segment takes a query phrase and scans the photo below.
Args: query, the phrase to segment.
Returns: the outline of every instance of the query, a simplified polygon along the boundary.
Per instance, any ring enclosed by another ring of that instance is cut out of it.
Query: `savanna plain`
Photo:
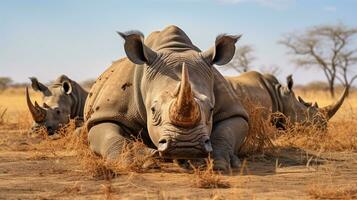
[[[142,148],[140,140],[126,145],[117,161],[108,163],[88,150],[85,129],[74,135],[74,122],[61,129],[57,136],[47,136],[44,131],[30,132],[32,120],[25,101],[25,88],[9,88],[0,92],[0,199],[217,199],[357,199],[357,91],[352,91],[337,114],[329,122],[327,131],[320,131],[312,127],[293,127],[284,131],[275,129],[268,120],[264,120],[259,117],[259,108],[251,106],[248,110],[252,119],[250,132],[242,152],[240,169],[223,174],[213,172],[211,160],[206,161],[206,168],[192,162],[190,169],[183,169],[175,163],[151,158]],[[321,107],[335,101],[325,91],[297,90],[297,94],[310,101],[317,101]],[[41,95],[32,92],[31,97],[41,103]],[[144,167],[148,164],[155,167]]]

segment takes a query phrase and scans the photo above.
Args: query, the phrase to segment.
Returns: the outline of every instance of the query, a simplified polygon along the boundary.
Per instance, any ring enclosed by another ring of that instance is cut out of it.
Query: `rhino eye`
[[[59,115],[61,113],[60,110],[58,110],[55,112]]]
[[[152,106],[151,109],[152,113],[155,113],[156,110],[154,106]]]

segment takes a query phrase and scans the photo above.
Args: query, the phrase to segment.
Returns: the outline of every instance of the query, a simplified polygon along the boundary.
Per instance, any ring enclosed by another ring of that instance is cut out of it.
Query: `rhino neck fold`
[[[134,82],[133,84],[134,98],[135,104],[137,108],[137,110],[141,120],[140,121],[143,128],[144,126],[147,130],[147,123],[146,125],[147,119],[147,115],[145,106],[144,102],[146,101],[146,83],[143,83],[144,80],[143,77],[144,66],[137,65],[134,72],[134,79],[133,77]]]
[[[78,116],[78,117],[83,118],[84,114],[84,107],[86,99],[88,95],[88,94],[81,86],[76,83],[72,82],[73,86],[73,91],[70,95],[72,100],[71,113],[71,117],[72,119]]]
[[[272,113],[276,112],[280,112],[283,113],[283,106],[281,100],[280,89],[281,85],[279,84],[272,85],[265,77],[262,77],[262,81],[261,82],[263,83],[271,98],[272,104]]]
[[[70,110],[70,118],[73,119],[77,117],[83,118],[84,113],[84,105],[88,94],[80,85],[75,82],[71,81],[72,87],[72,91],[70,95],[69,95],[71,99],[72,102]]]

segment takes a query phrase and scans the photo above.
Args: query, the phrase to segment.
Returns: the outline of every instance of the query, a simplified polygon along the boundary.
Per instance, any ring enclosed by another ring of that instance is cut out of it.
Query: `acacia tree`
[[[336,77],[343,85],[349,89],[354,81],[355,80],[357,79],[357,72],[356,74],[357,68],[357,56],[356,56],[353,54],[357,51],[356,50],[354,51],[350,51],[346,53],[342,53],[338,58],[338,76],[336,76]],[[349,66],[354,66],[354,70],[352,67]]]
[[[6,89],[12,82],[12,79],[8,77],[0,77],[0,90]]]
[[[228,69],[230,68],[233,69],[239,73],[246,72],[252,67],[251,65],[255,58],[253,55],[254,50],[252,46],[250,45],[245,45],[238,47],[235,52],[235,54],[232,60],[227,64],[223,66],[223,68]]]
[[[336,80],[340,80],[348,89],[352,83],[356,78],[356,76],[351,76],[352,70],[349,69],[357,63],[357,51],[352,46],[353,40],[357,33],[357,29],[348,27],[342,24],[338,24],[336,25],[323,25],[310,28],[299,34],[293,33],[288,34],[278,43],[285,45],[290,50],[289,53],[294,55],[294,61],[298,67],[308,67],[306,68],[315,67],[322,70],[328,82],[330,94],[334,97]]]

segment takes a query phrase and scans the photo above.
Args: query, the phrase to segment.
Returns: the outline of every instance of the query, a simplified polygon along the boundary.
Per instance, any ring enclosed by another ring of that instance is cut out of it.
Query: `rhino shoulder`
[[[117,121],[121,123],[127,119],[134,111],[133,101],[134,89],[133,85],[135,69],[135,65],[126,58],[119,60],[115,62],[102,74],[98,78],[92,87],[87,98],[84,112],[85,118],[89,125],[101,121]]]
[[[242,105],[238,97],[235,93],[234,91],[225,78],[216,70],[214,70],[214,86],[215,104],[214,115],[213,119],[214,123],[233,117],[242,117],[247,120],[248,120],[248,114]]]

